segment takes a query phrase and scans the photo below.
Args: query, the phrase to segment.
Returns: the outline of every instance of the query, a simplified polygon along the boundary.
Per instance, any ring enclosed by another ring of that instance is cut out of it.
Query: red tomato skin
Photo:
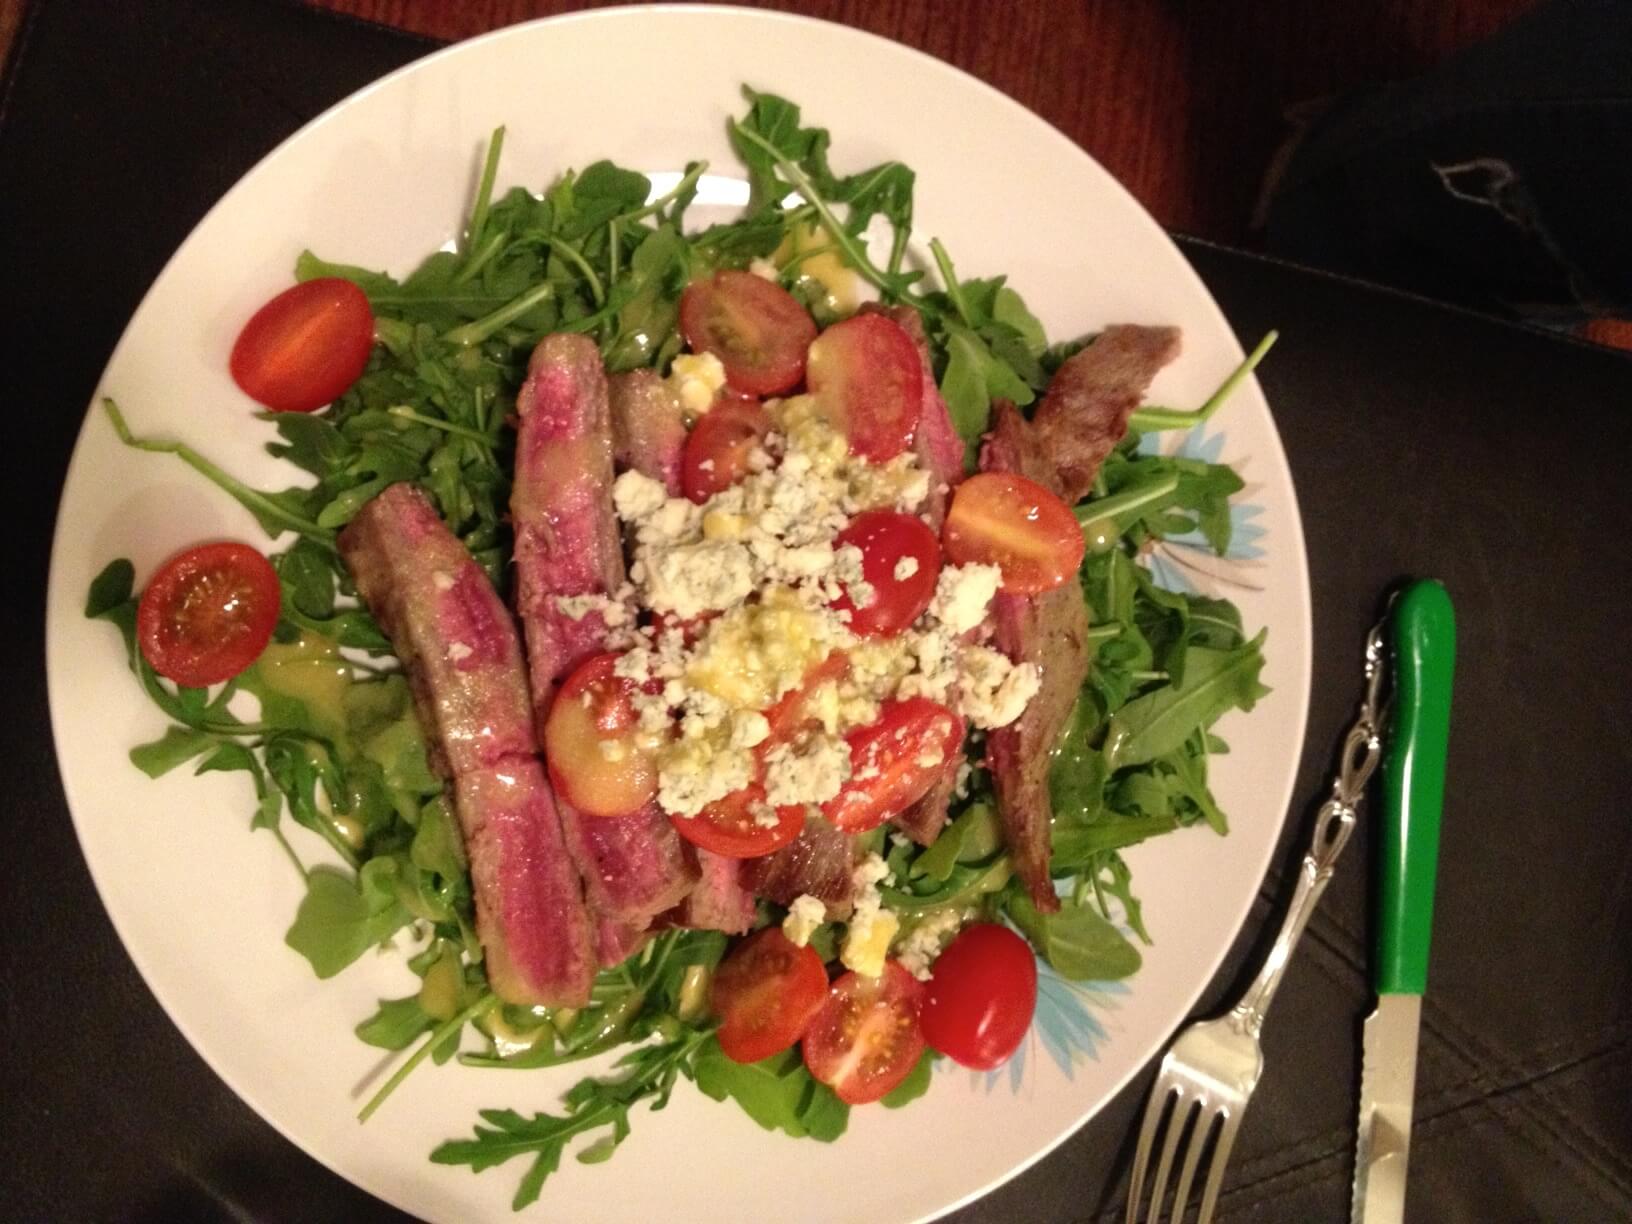
[[[1036,959],[1027,941],[1007,927],[993,923],[979,923],[964,927],[935,961],[920,1012],[925,1041],[933,1048],[969,1068],[989,1071],[1008,1061],[1030,1029],[1038,989]]]
[[[835,827],[849,834],[866,832],[907,808],[928,790],[962,746],[964,724],[948,707],[923,697],[886,701],[876,722],[849,732],[845,737],[850,750],[851,775],[842,792],[822,805],[822,814]],[[919,758],[928,751],[934,760],[921,765]]]
[[[218,542],[196,546],[170,558],[151,578],[138,603],[136,630],[140,651],[157,673],[185,687],[201,688],[233,678],[251,665],[268,645],[281,612],[281,586],[275,569],[260,552],[239,542]]]
[[[768,415],[758,400],[729,397],[718,401],[712,409],[700,419],[687,438],[682,457],[681,483],[684,495],[695,504],[703,504],[712,496],[738,482],[751,472],[749,457],[764,441],[771,427]]]
[[[889,637],[910,626],[928,607],[933,598],[941,566],[940,546],[934,532],[916,515],[877,509],[859,515],[836,537],[835,546],[853,545],[861,550],[863,579],[873,588],[873,600],[864,608],[856,608],[848,592],[833,604],[836,610],[850,613],[849,629],[863,637]],[[913,573],[902,579],[894,577],[898,563],[909,558],[916,566]]]
[[[250,318],[235,341],[229,364],[233,379],[248,396],[274,412],[311,412],[331,402],[354,384],[365,368],[373,345],[374,319],[367,296],[355,284],[341,278],[329,277],[302,282],[273,297]]]
[[[720,270],[708,279],[691,282],[681,295],[679,328],[693,352],[711,352],[721,360],[730,387],[752,396],[778,395],[795,387],[805,375],[806,351],[818,332],[812,318],[798,300],[774,282],[741,270]]]
[[[905,1079],[921,1057],[925,1043],[919,1020],[923,986],[897,961],[889,960],[880,978],[868,978],[854,972],[845,973],[828,989],[827,998],[805,1030],[802,1046],[804,1060],[813,1077],[832,1088],[840,1099],[851,1105],[867,1104],[885,1096]],[[859,1058],[853,1058],[855,1042],[867,1043]]]
[[[880,464],[904,452],[911,446],[923,408],[923,365],[914,342],[900,326],[881,314],[860,314],[831,325],[813,343],[806,365],[808,389],[830,422],[847,437],[851,454]]]
[[[1001,589],[1008,594],[1035,595],[1054,588],[1073,576],[1081,565],[1087,543],[1071,509],[1049,489],[1020,475],[1004,472],[987,472],[971,476],[959,485],[943,526],[942,543],[947,559],[956,564],[996,564],[1001,571]]]
[[[805,823],[805,809],[798,805],[787,805],[773,809],[778,822],[773,826],[759,826],[752,815],[752,805],[766,801],[764,787],[756,782],[707,806],[694,817],[670,816],[671,823],[683,838],[700,848],[726,858],[745,859],[759,857],[776,851],[797,838]]]
[[[710,988],[710,1007],[723,1019],[716,1036],[724,1053],[737,1062],[757,1062],[789,1048],[800,1039],[827,998],[828,986],[825,967],[813,948],[796,946],[776,927],[768,927],[744,940],[719,966]]]

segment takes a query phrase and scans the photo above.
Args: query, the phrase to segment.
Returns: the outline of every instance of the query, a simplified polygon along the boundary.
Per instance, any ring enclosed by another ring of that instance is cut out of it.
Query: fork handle
[[[1319,808],[1312,840],[1301,862],[1294,896],[1269,953],[1250,987],[1229,1014],[1232,1025],[1256,1039],[1260,1033],[1264,1017],[1297,944],[1333,874],[1339,856],[1350,838],[1357,816],[1356,808],[1381,755],[1378,704],[1384,659],[1383,626],[1378,626],[1369,634],[1366,646],[1366,688],[1357,719],[1345,738],[1331,797]]]
[[[1336,861],[1352,831],[1356,815],[1353,807],[1335,796],[1320,807],[1312,844],[1300,863],[1298,880],[1290,906],[1268,955],[1251,985],[1230,1014],[1231,1024],[1255,1038],[1259,1036],[1268,1007],[1279,985],[1296,946],[1333,874]],[[1349,744],[1353,744],[1355,737],[1351,732]]]

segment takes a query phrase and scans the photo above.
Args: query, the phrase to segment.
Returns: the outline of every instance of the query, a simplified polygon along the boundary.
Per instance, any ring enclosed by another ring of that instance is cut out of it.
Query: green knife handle
[[[1455,620],[1450,598],[1440,583],[1426,580],[1411,584],[1396,601],[1389,617],[1395,670],[1393,710],[1384,758],[1378,935],[1375,981],[1378,994],[1423,994],[1426,984],[1447,750],[1455,644]]]

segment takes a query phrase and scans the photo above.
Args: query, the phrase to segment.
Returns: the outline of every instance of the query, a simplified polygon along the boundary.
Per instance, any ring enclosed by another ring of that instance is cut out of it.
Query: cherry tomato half
[[[804,375],[807,350],[817,330],[811,316],[793,296],[772,281],[744,271],[723,270],[704,280],[693,281],[683,292],[680,305],[680,327],[689,347],[696,352],[710,351],[721,360],[729,386],[752,396],[777,395],[796,386]]]
[[[221,542],[197,546],[169,559],[153,576],[139,600],[136,629],[140,650],[155,671],[185,687],[202,688],[237,676],[257,659],[270,641],[281,611],[281,588],[276,571],[262,554],[243,543]]]
[[[848,657],[841,652],[832,652],[822,661],[807,671],[800,686],[784,695],[764,712],[770,727],[770,734],[765,742],[767,746],[788,738],[814,721],[814,714],[810,707],[813,694],[824,684],[840,680],[847,674],[850,665]]]
[[[299,283],[274,297],[253,315],[237,337],[229,361],[233,379],[249,397],[275,412],[310,412],[333,401],[357,380],[365,368],[373,344],[374,320],[367,296],[353,282],[330,276]]]
[[[682,457],[681,488],[688,499],[699,505],[750,474],[749,457],[763,442],[772,427],[768,416],[758,400],[729,397],[718,401],[712,409],[700,419],[687,438]]]
[[[1032,595],[1048,590],[1071,578],[1081,564],[1086,544],[1082,530],[1068,506],[1048,489],[1028,479],[1008,472],[979,473],[965,480],[956,491],[943,528],[943,544],[947,557],[956,564],[996,564],[1001,572],[1001,589],[1011,594]]]
[[[992,923],[977,923],[964,928],[935,961],[921,1009],[922,1030],[927,1044],[963,1065],[978,1070],[991,1070],[1012,1056],[1030,1027],[1038,992],[1036,958],[1025,940],[1007,927]]]
[[[923,986],[896,961],[890,960],[881,976],[873,979],[851,971],[840,978],[828,989],[827,998],[804,1033],[803,1056],[807,1067],[816,1079],[830,1086],[842,1101],[854,1105],[877,1101],[902,1082],[921,1057],[925,1044],[918,1017]]]
[[[716,1035],[723,1052],[738,1062],[757,1062],[791,1047],[801,1037],[827,997],[827,977],[821,958],[812,948],[795,945],[776,927],[767,927],[745,941],[720,964],[710,988],[710,1006],[723,1020]]]
[[[912,442],[923,407],[923,366],[915,344],[903,329],[883,315],[863,313],[829,326],[811,345],[807,363],[807,383],[810,394],[833,427],[847,436],[851,453],[873,462],[884,462],[906,451]]]
[[[941,564],[940,547],[934,532],[917,516],[893,511],[878,510],[861,513],[835,539],[836,546],[853,545],[861,550],[863,579],[872,587],[872,601],[857,609],[848,592],[833,604],[836,610],[850,613],[849,628],[859,636],[888,637],[910,626],[925,611],[934,595]]]
[[[741,859],[759,857],[781,848],[797,838],[805,823],[805,812],[803,806],[791,805],[774,808],[768,807],[764,787],[756,782],[708,805],[694,817],[671,816],[671,822],[682,837],[701,848],[723,857]],[[770,822],[762,824],[757,817],[761,813],[769,813]]]
[[[658,783],[657,750],[660,744],[641,730],[633,701],[635,683],[614,673],[618,654],[608,652],[585,661],[568,678],[555,695],[545,722],[543,741],[549,779],[568,802],[586,815],[616,817],[633,814],[643,808],[656,795]]]
[[[864,833],[904,810],[929,790],[962,744],[964,727],[960,719],[948,708],[923,696],[885,702],[878,720],[845,735],[850,752],[851,775],[842,792],[822,805],[822,815],[836,827],[845,833]]]

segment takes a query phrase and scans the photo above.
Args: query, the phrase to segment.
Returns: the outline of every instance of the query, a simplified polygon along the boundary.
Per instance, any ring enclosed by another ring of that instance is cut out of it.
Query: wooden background
[[[1367,83],[1413,76],[1535,6],[1535,0],[1088,0],[772,0],[764,6],[836,20],[917,46],[990,82],[1061,128],[1105,165],[1167,227],[1224,242],[1252,246],[1250,219],[1270,161],[1291,130],[1285,114],[1294,105]],[[461,39],[518,21],[600,5],[564,0],[314,0],[322,7],[441,40]],[[0,56],[10,50],[28,0],[0,0]]]

